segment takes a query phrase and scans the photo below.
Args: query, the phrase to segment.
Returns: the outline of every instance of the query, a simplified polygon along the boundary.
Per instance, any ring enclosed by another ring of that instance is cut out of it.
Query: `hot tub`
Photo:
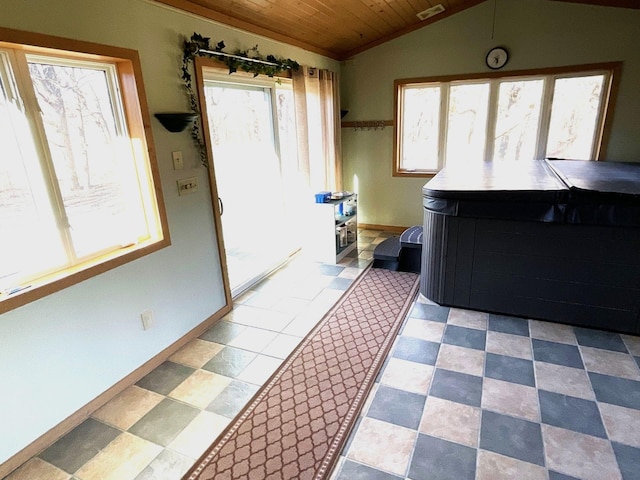
[[[640,164],[567,160],[543,160],[527,162],[483,163],[476,165],[445,168],[423,187],[424,237],[421,276],[421,292],[428,298],[442,305],[555,321],[636,334],[640,333]]]

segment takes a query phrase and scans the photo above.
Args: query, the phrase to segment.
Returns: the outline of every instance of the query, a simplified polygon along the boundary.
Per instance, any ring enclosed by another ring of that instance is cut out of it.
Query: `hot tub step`
[[[385,240],[375,247],[373,258],[373,267],[378,268],[383,268],[396,271],[400,271],[420,273],[423,230],[422,226],[412,226],[404,231],[399,237],[391,237]]]
[[[385,240],[376,246],[373,255],[373,268],[382,268],[394,271],[398,271],[400,264],[400,253],[401,249],[399,237],[390,237]]]

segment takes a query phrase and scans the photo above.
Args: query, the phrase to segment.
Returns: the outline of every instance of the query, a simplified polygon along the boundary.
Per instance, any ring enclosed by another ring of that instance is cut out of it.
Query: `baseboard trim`
[[[373,224],[368,224],[358,223],[358,228],[361,229],[377,230],[382,231],[387,231],[395,233],[401,233],[410,227],[398,226],[381,225]]]
[[[7,476],[30,459],[40,453],[81,423],[97,410],[127,388],[133,385],[160,365],[191,340],[198,337],[206,331],[225,315],[233,309],[230,304],[225,306],[165,349],[91,401],[18,452],[0,465],[0,478]]]

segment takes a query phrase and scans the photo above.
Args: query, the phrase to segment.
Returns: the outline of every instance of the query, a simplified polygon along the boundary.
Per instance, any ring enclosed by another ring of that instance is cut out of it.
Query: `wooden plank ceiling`
[[[449,16],[487,0],[157,0],[160,2],[185,11],[254,33],[290,44],[340,60],[346,59],[355,54]],[[640,8],[640,0],[554,0],[561,1],[633,8]],[[417,14],[437,5],[444,7],[443,12],[421,21]]]

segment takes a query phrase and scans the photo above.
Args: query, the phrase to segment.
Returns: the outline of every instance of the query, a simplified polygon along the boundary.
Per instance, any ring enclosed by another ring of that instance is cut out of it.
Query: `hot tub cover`
[[[464,217],[506,219],[522,219],[547,222],[561,222],[564,218],[564,206],[569,196],[568,188],[545,161],[525,161],[523,162],[486,162],[444,168],[423,187],[423,197],[424,207],[434,212]]]
[[[475,218],[510,219],[562,223],[580,223],[600,225],[640,226],[640,163],[601,162],[578,160],[555,160],[484,162],[472,165],[446,167],[423,187],[423,206],[429,210],[441,214]]]
[[[604,162],[594,162],[578,160],[546,160],[550,166],[569,188],[569,200],[565,215],[565,222],[570,223],[585,223],[601,225],[640,226],[640,163]]]

